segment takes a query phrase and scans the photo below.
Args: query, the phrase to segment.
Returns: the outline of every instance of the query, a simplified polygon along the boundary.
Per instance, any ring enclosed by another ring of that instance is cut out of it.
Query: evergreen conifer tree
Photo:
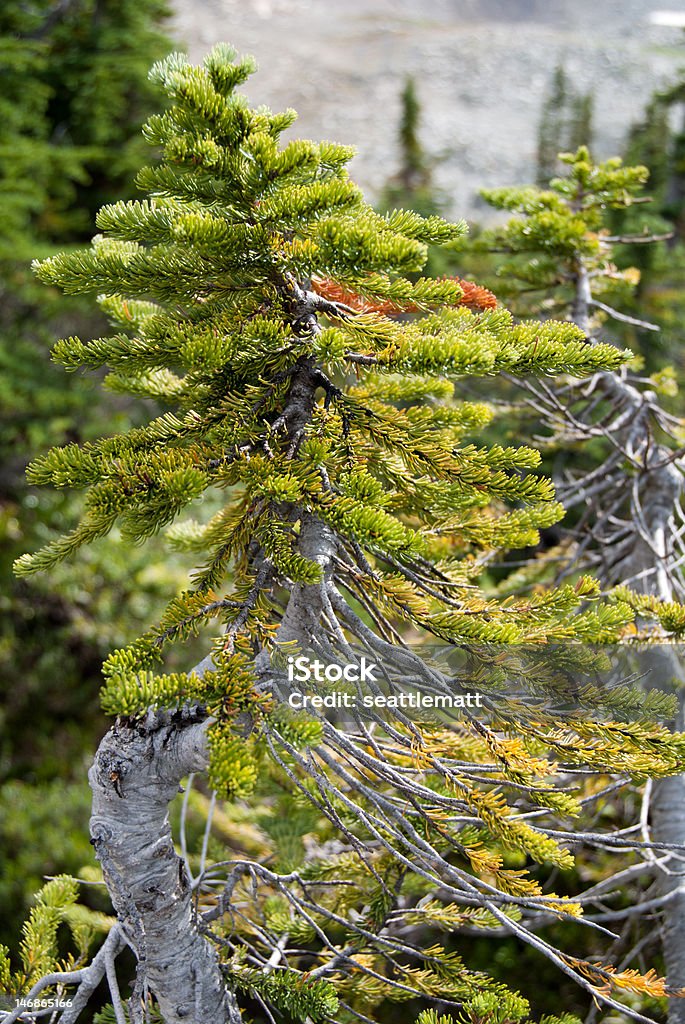
[[[543,419],[536,425],[547,433],[549,450],[556,455],[560,498],[575,515],[560,547],[541,556],[547,578],[556,559],[556,582],[584,569],[592,571],[617,599],[627,600],[638,614],[635,627],[651,643],[682,632],[685,594],[682,499],[685,481],[681,444],[684,423],[663,407],[678,389],[668,366],[645,378],[637,365],[595,375],[591,380],[568,380],[545,388],[530,381],[522,382],[530,396],[528,411]],[[644,166],[625,166],[619,158],[596,165],[585,146],[576,152],[561,156],[568,173],[552,181],[549,189],[507,188],[483,193],[494,206],[517,214],[509,224],[488,234],[483,244],[509,254],[498,270],[513,292],[524,292],[529,308],[565,314],[582,329],[591,344],[614,333],[624,322],[652,333],[655,327],[619,310],[640,280],[634,268],[617,269],[619,249],[653,244],[657,239],[644,230],[627,237],[610,234],[610,221],[642,199],[648,172]],[[653,889],[662,890],[664,952],[671,984],[677,988],[685,979],[684,903],[677,881],[677,858],[672,857],[647,872]],[[685,844],[685,777],[676,775],[655,785],[651,807],[652,834],[664,843]],[[674,680],[681,699],[677,722],[682,723],[682,692],[685,674],[676,650],[665,645],[654,657],[665,687]],[[685,1022],[685,1007],[681,1000],[672,1000],[668,1011],[671,1024]],[[644,817],[650,807],[651,786],[647,793]]]
[[[537,184],[544,188],[559,171],[558,153],[570,150],[574,151],[582,144],[588,145],[592,142],[593,97],[591,92],[581,93],[576,91],[563,65],[559,64],[555,69],[550,90],[543,103],[538,129],[537,144]]]
[[[422,127],[422,108],[415,80],[409,76],[405,81],[400,98],[400,117],[398,129],[399,167],[386,183],[379,197],[378,208],[382,214],[397,208],[412,210],[424,217],[439,215],[444,216],[447,208],[447,198],[436,185],[433,172],[439,158],[427,151],[421,139]],[[423,272],[434,277],[447,274],[454,269],[454,253],[444,246],[430,245]]]
[[[685,91],[681,82],[668,89],[655,92],[648,102],[642,118],[631,127],[624,153],[625,163],[646,165],[649,169],[649,203],[636,205],[616,211],[609,226],[612,234],[632,239],[632,244],[623,245],[616,254],[619,267],[635,267],[639,272],[639,279],[632,295],[626,297],[624,311],[658,326],[658,333],[635,324],[624,330],[623,336],[633,349],[641,353],[649,370],[656,369],[666,361],[682,367],[681,330],[683,312],[681,283],[685,265],[684,227],[685,213],[683,174],[683,155],[685,151],[685,130],[674,121],[675,112],[682,102]],[[665,241],[665,245],[651,244],[658,240]]]
[[[557,949],[537,932],[545,920],[582,920],[582,902],[541,888],[526,864],[570,866],[580,802],[563,784],[579,773],[669,776],[683,767],[683,739],[649,719],[671,707],[661,695],[585,686],[582,706],[558,710],[511,695],[533,674],[539,695],[555,691],[557,671],[546,650],[555,642],[615,640],[631,624],[630,596],[608,605],[589,578],[503,600],[482,590],[478,580],[492,552],[530,544],[563,513],[531,447],[479,444],[477,435],[492,414],[486,405],[462,400],[458,382],[470,375],[589,376],[619,368],[626,357],[612,345],[590,344],[574,323],[516,323],[507,311],[466,295],[456,282],[406,278],[422,269],[427,245],[459,238],[464,226],[399,210],[377,215],[347,176],[348,147],[278,139],[296,115],[251,108],[237,91],[254,67],[219,45],[199,68],[174,55],[152,69],[172,104],[144,128],[148,140],[164,149],[164,163],[137,176],[146,198],[103,207],[92,249],[47,258],[37,265],[38,277],[71,293],[96,292],[116,331],[106,337],[58,341],[54,355],[68,370],[107,367],[110,388],[162,401],[167,410],[144,426],[90,443],[57,448],[33,461],[31,482],[87,489],[84,517],[74,530],[16,563],[19,574],[42,573],[118,526],[129,543],[142,542],[170,524],[173,541],[196,552],[199,565],[186,592],[172,599],[161,621],[106,661],[103,706],[118,719],[99,748],[90,776],[94,796],[91,837],[118,919],[90,965],[57,970],[54,932],[74,904],[74,889],[62,879],[44,894],[26,930],[19,973],[1,968],[6,991],[75,991],[59,1022],[74,1022],[103,976],[112,991],[111,1020],[125,1021],[113,958],[128,944],[139,961],[129,1018],[142,1022],[150,996],[166,1022],[240,1021],[242,1006],[261,1019],[368,1021],[383,1015],[383,1003],[409,1002],[420,1024],[504,1024],[531,1019],[527,1000],[469,967],[439,931],[501,927],[534,947],[594,997],[639,1021],[649,1019],[618,996],[664,996],[663,978],[590,962]],[[173,848],[166,809],[186,774],[205,770],[217,795],[232,800],[281,792],[328,824],[330,841],[289,872],[244,856],[217,858],[192,880]],[[351,667],[349,721],[288,705],[288,659],[321,658],[338,678]],[[399,699],[407,682],[433,695],[466,697],[477,680],[486,694],[483,714],[409,717]],[[165,658],[209,622],[217,634],[205,660],[184,672],[165,672]],[[436,641],[456,659],[448,668],[406,642],[407,630]],[[209,520],[174,521],[212,496],[223,503]],[[337,290],[377,307],[369,311],[329,296]],[[415,318],[396,321],[377,308],[417,310]],[[562,647],[559,675],[567,679],[575,656]],[[371,659],[380,675],[359,687]],[[546,1024],[570,1024],[562,1008]],[[616,837],[620,849],[641,843]]]
[[[398,135],[400,154],[400,167],[384,190],[381,205],[388,209],[399,207],[408,207],[425,217],[443,212],[444,202],[438,194],[433,182],[432,170],[434,161],[426,151],[420,138],[421,118],[421,107],[414,79],[410,77],[405,80],[400,99],[401,111]]]

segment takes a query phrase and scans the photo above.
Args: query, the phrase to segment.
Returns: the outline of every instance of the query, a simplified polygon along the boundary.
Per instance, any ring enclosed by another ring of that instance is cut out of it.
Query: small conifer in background
[[[559,154],[568,151],[574,151],[581,145],[591,145],[593,133],[593,115],[594,101],[592,92],[582,93],[577,90],[563,64],[559,64],[555,69],[550,89],[543,102],[537,134],[537,185],[544,188],[560,171]]]
[[[569,378],[544,387],[530,380],[520,382],[528,395],[520,410],[530,430],[543,439],[558,476],[558,493],[570,514],[559,534],[559,545],[547,549],[504,583],[501,592],[512,592],[535,577],[560,582],[584,570],[593,572],[616,599],[625,600],[636,610],[635,634],[654,646],[652,658],[660,685],[679,694],[678,723],[682,723],[683,668],[676,649],[664,642],[667,637],[680,637],[685,626],[683,557],[685,475],[681,451],[684,421],[669,410],[678,394],[673,368],[661,365],[646,377],[640,358],[616,372],[602,372],[583,382]],[[663,247],[664,236],[650,233],[651,214],[637,216],[632,209],[644,210],[647,167],[625,165],[617,158],[597,164],[584,146],[560,157],[567,173],[551,181],[549,189],[504,188],[484,193],[493,206],[516,214],[508,224],[487,233],[479,243],[500,253],[498,270],[513,299],[520,294],[530,311],[564,315],[581,327],[590,344],[613,339],[625,324],[653,338],[659,327],[636,316],[630,301],[641,275],[622,258],[622,251]],[[678,853],[672,853],[663,861],[648,862],[648,890],[631,894],[636,906],[618,940],[626,949],[650,936],[651,920],[639,930],[639,904],[661,906],[664,955],[673,988],[685,982],[685,951],[681,930],[684,903],[678,885]],[[643,799],[642,821],[651,821],[652,837],[676,850],[685,843],[683,775],[648,786]],[[667,1013],[670,1024],[685,1022],[685,1006],[681,999],[672,999]],[[624,220],[631,210],[633,232],[614,235],[611,226]]]

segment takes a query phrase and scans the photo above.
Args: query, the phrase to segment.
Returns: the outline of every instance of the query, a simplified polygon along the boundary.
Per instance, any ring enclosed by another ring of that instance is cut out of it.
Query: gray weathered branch
[[[605,584],[626,583],[634,590],[667,602],[684,599],[685,591],[679,545],[683,527],[681,502],[685,484],[681,459],[665,446],[654,442],[655,434],[668,432],[668,423],[652,392],[639,390],[621,374],[600,373],[593,380],[593,389],[598,389],[612,405],[612,420],[604,428],[607,440],[633,467],[632,479],[614,453],[599,471],[590,489],[588,480],[570,483],[561,499],[575,498],[586,505],[585,538],[576,554],[595,546],[595,568]],[[668,983],[673,990],[685,987],[685,774],[659,779],[654,785],[651,807],[652,841],[684,851],[658,863],[662,908],[662,936]],[[665,646],[651,655],[658,663],[658,670],[651,675],[659,685],[676,687],[680,706],[678,728],[683,729],[685,674],[676,648]],[[616,316],[616,312],[592,297],[589,277],[579,256],[572,318],[585,333],[590,335],[589,308],[594,305]],[[668,1024],[685,1024],[685,998],[669,998]],[[618,319],[637,322],[619,314]],[[587,428],[597,431],[588,421]],[[654,325],[640,324],[653,330]],[[574,429],[579,420],[575,413]]]

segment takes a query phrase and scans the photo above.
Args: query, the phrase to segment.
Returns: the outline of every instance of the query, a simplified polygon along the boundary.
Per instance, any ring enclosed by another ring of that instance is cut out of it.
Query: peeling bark
[[[103,738],[88,776],[94,796],[90,835],[123,932],[138,959],[138,979],[132,1002],[132,1018],[140,1017],[138,997],[147,987],[155,996],[166,1024],[237,1024],[242,1019],[233,995],[226,989],[215,950],[197,929],[191,898],[191,888],[183,862],[174,851],[167,807],[178,792],[180,780],[189,773],[207,768],[206,721],[164,713],[150,713],[142,723],[118,722]]]

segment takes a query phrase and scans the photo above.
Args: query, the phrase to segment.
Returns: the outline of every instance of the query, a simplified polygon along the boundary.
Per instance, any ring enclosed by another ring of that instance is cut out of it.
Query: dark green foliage
[[[130,178],[141,157],[140,126],[155,99],[146,77],[151,59],[167,51],[169,45],[159,27],[170,12],[166,0],[77,0],[57,5],[47,0],[39,0],[28,7],[19,0],[6,0],[0,12],[0,71],[4,85],[0,104],[0,174],[4,196],[0,257],[13,260],[35,257],[37,242],[62,244],[83,239],[90,231],[94,213],[106,198],[129,191]]]
[[[89,587],[67,574],[49,585],[14,581],[9,566],[20,550],[70,526],[77,511],[73,498],[58,497],[39,504],[23,473],[29,457],[56,440],[83,441],[113,427],[125,428],[137,415],[130,402],[114,397],[103,404],[93,402],[93,384],[80,376],[68,378],[47,359],[56,331],[99,331],[104,321],[80,298],[65,303],[52,292],[37,287],[28,260],[59,245],[90,239],[96,210],[106,198],[129,196],[144,145],[139,126],[156,99],[146,75],[151,61],[169,49],[161,28],[169,10],[163,0],[71,0],[67,3],[6,1],[0,11],[0,191],[3,215],[0,224],[0,548],[3,566],[0,576],[0,667],[9,696],[0,715],[0,778],[13,774],[48,777],[67,771],[101,726],[94,698],[102,656],[116,636],[123,640],[128,610],[154,600],[157,583],[113,544],[91,560]]]
[[[85,777],[84,751],[90,754],[106,723],[97,703],[102,661],[111,647],[130,639],[130,622],[156,606],[174,576],[174,569],[151,569],[143,553],[127,551],[114,537],[87,557],[85,577],[67,568],[52,580],[17,581],[10,563],[24,549],[70,527],[79,509],[72,495],[54,495],[40,503],[24,476],[28,458],[56,440],[84,441],[107,429],[125,429],[140,413],[118,397],[94,404],[94,384],[82,376],[68,378],[48,357],[56,332],[101,330],[105,320],[79,297],[68,301],[37,284],[30,270],[29,259],[60,246],[90,239],[96,210],[104,200],[131,195],[133,173],[141,161],[140,123],[156,102],[147,74],[150,63],[170,48],[161,30],[168,7],[159,0],[71,0],[67,3],[6,1],[0,7],[0,200],[0,559],[0,690],[0,941],[14,947],[30,900],[48,875],[79,871],[94,862],[88,836],[90,794]],[[86,888],[88,905],[104,910],[109,906],[104,889]]]
[[[634,267],[639,276],[634,292],[626,305],[626,311],[659,327],[658,332],[633,325],[623,328],[621,337],[642,355],[649,371],[669,361],[679,370],[683,368],[682,335],[681,326],[685,312],[682,301],[682,281],[685,266],[685,130],[680,122],[683,87],[681,82],[668,89],[657,92],[650,99],[641,118],[633,124],[627,140],[625,156],[627,162],[646,164],[649,168],[649,202],[616,213],[610,225],[614,234],[625,237],[628,243],[616,252],[619,267]],[[661,239],[660,245],[649,242],[653,238]]]

